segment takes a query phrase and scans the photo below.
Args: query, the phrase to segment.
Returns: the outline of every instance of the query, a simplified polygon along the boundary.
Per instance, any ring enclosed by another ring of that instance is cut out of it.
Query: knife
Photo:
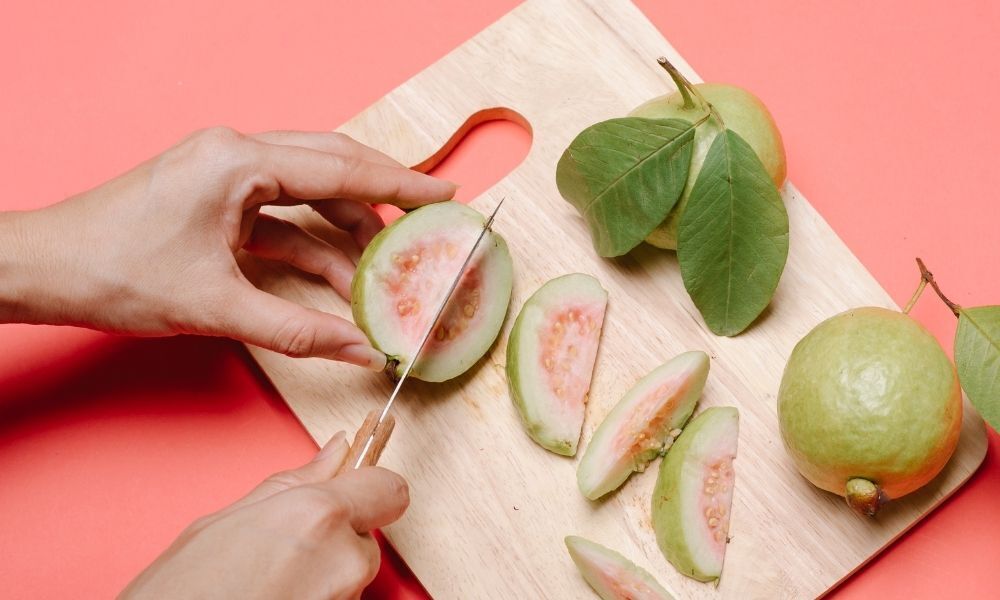
[[[341,470],[349,468],[357,469],[363,466],[373,466],[377,461],[394,427],[394,417],[389,413],[402,388],[448,306],[453,295],[460,283],[482,241],[490,230],[497,214],[505,199],[503,197],[488,218],[454,278],[427,329],[424,333],[410,361],[404,369],[386,403],[381,411],[374,410],[369,413],[356,433],[353,444]]]

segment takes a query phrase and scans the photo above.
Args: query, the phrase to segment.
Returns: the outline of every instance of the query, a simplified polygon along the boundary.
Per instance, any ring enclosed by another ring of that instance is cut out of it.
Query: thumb
[[[351,469],[317,485],[321,489],[325,490],[344,504],[347,509],[347,516],[353,529],[358,533],[366,533],[394,522],[401,517],[409,505],[410,500],[408,483],[399,475],[382,467],[363,467],[359,469]]]
[[[386,356],[371,346],[363,332],[352,323],[340,317],[305,307],[259,290],[247,282],[237,284],[232,304],[232,309],[227,312],[217,334],[228,337],[293,357],[319,357],[338,360],[375,370],[384,369],[386,362]]]
[[[276,473],[267,478],[245,496],[228,507],[226,512],[235,510],[266,499],[280,492],[299,486],[324,482],[334,477],[349,454],[349,447],[346,441],[345,432],[341,431],[334,434],[310,462],[296,468]]]

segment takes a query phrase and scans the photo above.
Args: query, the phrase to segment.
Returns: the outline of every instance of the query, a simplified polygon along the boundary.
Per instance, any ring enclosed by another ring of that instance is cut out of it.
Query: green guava
[[[355,322],[366,334],[373,345],[392,359],[397,377],[406,368],[484,225],[485,219],[479,212],[465,205],[450,201],[425,206],[406,214],[377,234],[361,256],[352,284],[352,311]],[[430,382],[445,381],[464,373],[488,351],[501,329],[511,297],[513,274],[511,258],[504,239],[491,230],[482,241],[412,372],[412,376]]]
[[[666,558],[683,575],[705,582],[716,580],[721,576],[728,537],[734,486],[733,462],[737,454],[739,416],[735,407],[713,407],[702,412],[687,425],[661,463],[652,501],[652,519],[658,545]]]
[[[743,88],[726,84],[704,83],[693,85],[707,101],[712,104],[722,117],[726,127],[736,132],[753,148],[777,187],[782,187],[786,177],[786,160],[781,135],[771,115],[764,104],[755,96]],[[677,249],[677,229],[680,218],[712,142],[721,130],[719,123],[713,118],[696,129],[694,145],[686,186],[675,206],[664,220],[645,240],[649,243],[660,248]],[[685,104],[684,97],[679,91],[649,100],[632,111],[629,116],[657,119],[679,118],[694,122],[705,114],[705,109],[697,102]]]
[[[587,582],[602,600],[673,600],[673,596],[662,587],[650,573],[630,561],[619,553],[594,542],[578,536],[566,536],[565,542],[572,559]]]
[[[852,309],[821,322],[796,345],[785,368],[778,395],[777,409],[782,440],[801,474],[819,488],[844,496],[854,509],[872,517],[885,501],[913,492],[933,479],[949,460],[957,444],[962,420],[962,395],[955,369],[935,338],[915,320],[897,311],[874,307]]]
[[[575,455],[580,434],[607,303],[608,294],[592,276],[577,273],[556,278],[543,285],[526,301],[514,323],[508,343],[506,369],[511,396],[529,436],[543,447],[558,454],[569,456]]]
[[[652,459],[667,452],[691,415],[706,383],[709,370],[709,358],[704,352],[690,351],[679,355],[651,372],[636,383],[609,413],[596,430],[587,447],[577,471],[578,487],[586,498],[595,500],[621,486],[634,471],[643,471]]]

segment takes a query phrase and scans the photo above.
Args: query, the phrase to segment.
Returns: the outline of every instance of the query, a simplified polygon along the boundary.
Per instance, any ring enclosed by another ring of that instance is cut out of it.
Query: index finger
[[[334,198],[348,198],[370,203],[387,203],[403,208],[412,208],[453,198],[456,188],[455,184],[402,167],[372,162],[356,156],[343,156],[301,147],[259,143],[261,157],[260,168],[277,182],[285,194],[306,201]],[[252,193],[249,197],[251,202],[260,201]]]
[[[355,155],[365,160],[390,166],[403,166],[387,155],[355,140],[349,136],[338,132],[279,131],[268,131],[251,135],[255,139],[272,144],[297,146],[340,155]]]
[[[409,492],[407,482],[396,473],[380,467],[364,467],[346,471],[330,480],[316,484],[344,503],[351,526],[358,533],[366,533],[394,522],[402,516],[409,504]]]

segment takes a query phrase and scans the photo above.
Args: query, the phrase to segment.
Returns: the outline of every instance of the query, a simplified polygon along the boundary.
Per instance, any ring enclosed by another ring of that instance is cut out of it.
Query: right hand
[[[349,450],[343,433],[337,433],[311,462],[299,468],[271,476],[240,501],[189,526],[178,539],[122,592],[121,598],[357,598],[378,572],[380,550],[369,532],[398,520],[409,505],[408,485],[402,477],[379,467],[365,467],[336,475]]]

